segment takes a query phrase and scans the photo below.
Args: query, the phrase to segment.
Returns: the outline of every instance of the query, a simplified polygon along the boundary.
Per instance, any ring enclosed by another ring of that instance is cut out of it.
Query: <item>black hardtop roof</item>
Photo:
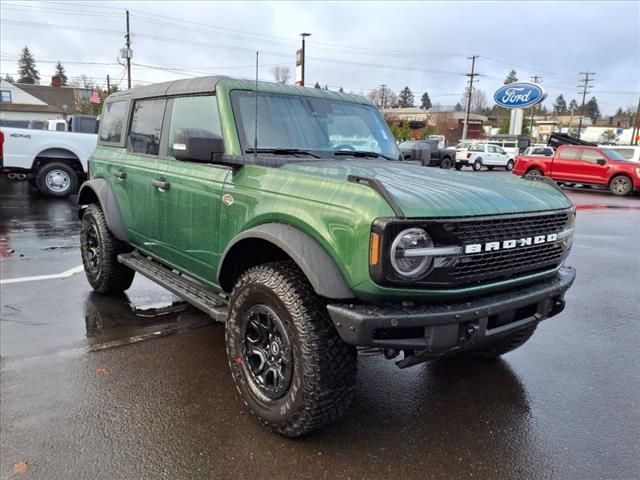
[[[175,96],[179,95],[209,93],[214,92],[218,83],[224,81],[234,88],[245,90],[255,90],[255,81],[231,78],[226,76],[208,76],[195,78],[177,80],[133,88],[133,89],[116,92],[108,98],[107,102],[119,100],[133,100],[166,96]],[[314,88],[301,87],[260,81],[258,85],[259,92],[270,93],[281,93],[345,101],[375,106],[372,102],[365,98],[360,96]]]

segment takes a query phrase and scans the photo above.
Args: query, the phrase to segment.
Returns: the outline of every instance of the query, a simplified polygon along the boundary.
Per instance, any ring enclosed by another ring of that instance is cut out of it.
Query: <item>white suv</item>
[[[492,144],[478,143],[469,146],[465,158],[456,158],[456,167],[471,166],[474,171],[478,171],[485,165],[490,171],[495,167],[502,167],[509,171],[513,169],[514,163],[514,159],[501,147]]]

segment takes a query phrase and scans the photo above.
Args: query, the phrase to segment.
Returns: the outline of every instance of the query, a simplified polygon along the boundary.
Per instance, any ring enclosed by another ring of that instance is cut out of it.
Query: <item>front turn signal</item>
[[[380,235],[376,233],[372,233],[370,241],[370,265],[378,265],[380,260]]]

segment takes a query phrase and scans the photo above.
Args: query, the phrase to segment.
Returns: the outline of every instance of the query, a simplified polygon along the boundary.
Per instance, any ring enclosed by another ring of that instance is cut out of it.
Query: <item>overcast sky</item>
[[[273,80],[271,70],[274,65],[288,66],[294,76],[296,49],[300,47],[300,32],[308,32],[306,84],[311,87],[316,81],[333,89],[366,93],[384,83],[396,92],[409,85],[418,101],[424,91],[428,91],[434,104],[453,105],[460,100],[470,66],[468,56],[479,55],[475,70],[482,75],[477,85],[490,100],[512,67],[520,80],[529,80],[531,75],[540,75],[549,93],[548,107],[561,92],[567,100],[577,98],[579,72],[596,72],[592,95],[597,96],[602,113],[611,114],[619,107],[636,107],[640,93],[640,2],[593,1],[589,2],[248,2],[97,1],[25,2],[3,0],[0,4],[0,73],[16,76],[18,52],[28,44],[37,62],[42,84],[49,84],[56,60],[61,60],[70,78],[84,74],[103,87],[108,73],[114,83],[126,88],[125,69],[115,61],[124,42],[125,9],[130,9],[133,57],[132,77],[134,85],[209,74],[254,77],[255,51],[260,51],[260,79]]]

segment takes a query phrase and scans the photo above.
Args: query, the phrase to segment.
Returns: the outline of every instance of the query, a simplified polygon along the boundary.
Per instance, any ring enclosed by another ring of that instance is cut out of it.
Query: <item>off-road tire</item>
[[[632,192],[633,188],[633,184],[631,180],[625,175],[618,175],[613,177],[609,183],[609,188],[612,194],[619,196],[624,196],[628,195]]]
[[[473,162],[472,167],[474,171],[480,171],[482,167],[482,159],[477,159]]]
[[[118,262],[117,257],[120,253],[127,253],[133,249],[128,244],[117,239],[112,235],[107,226],[104,214],[100,207],[95,204],[90,204],[84,211],[82,216],[80,238],[82,259],[87,280],[96,292],[107,295],[118,295],[130,287],[136,272]],[[97,250],[98,262],[97,268],[92,259]]]
[[[449,157],[443,157],[440,163],[440,168],[445,169],[451,169],[453,165],[453,162],[451,158]]]
[[[509,160],[506,165],[505,168],[506,171],[512,171],[514,167],[514,162],[513,160]]]
[[[68,164],[60,162],[53,162],[46,164],[39,169],[36,175],[35,184],[39,191],[45,196],[57,198],[65,198],[77,192],[79,179],[76,171]],[[57,186],[54,182],[60,179],[63,183]]]
[[[488,359],[495,359],[521,346],[531,338],[536,329],[537,324],[534,325],[510,334],[497,340],[493,343],[478,349],[468,351],[464,354],[475,358]]]
[[[233,379],[243,401],[258,421],[272,431],[290,437],[299,436],[321,428],[342,416],[351,404],[355,389],[357,365],[357,356],[355,348],[343,342],[332,324],[323,302],[315,293],[306,278],[296,265],[290,262],[274,262],[253,267],[241,274],[233,289],[229,304],[229,313],[226,325],[226,348]],[[260,308],[265,305],[278,316],[288,338],[292,369],[291,378],[280,398],[270,399],[260,392],[251,370],[245,345],[245,334],[252,309]]]

